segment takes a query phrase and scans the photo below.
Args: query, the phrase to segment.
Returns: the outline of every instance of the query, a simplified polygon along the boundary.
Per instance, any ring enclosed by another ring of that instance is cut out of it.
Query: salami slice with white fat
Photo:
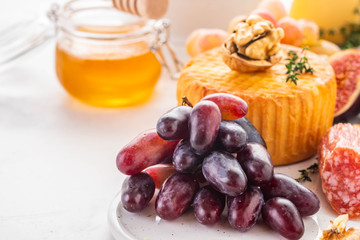
[[[329,129],[326,135],[322,139],[318,149],[319,163],[319,167],[322,183],[322,189],[329,203],[336,212],[340,214],[348,214],[352,218],[356,218],[360,217],[360,128],[355,127],[350,124],[337,124]]]

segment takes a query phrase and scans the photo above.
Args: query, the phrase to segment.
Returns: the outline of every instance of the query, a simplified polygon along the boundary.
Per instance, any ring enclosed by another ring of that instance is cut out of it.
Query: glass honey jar
[[[62,6],[50,16],[56,24],[56,55],[55,60],[57,77],[64,88],[70,95],[83,102],[91,105],[105,107],[118,107],[138,104],[144,102],[150,97],[161,74],[161,55],[159,51],[160,47],[166,43],[168,36],[168,22],[164,20],[149,20],[114,9],[111,0],[73,0]]]

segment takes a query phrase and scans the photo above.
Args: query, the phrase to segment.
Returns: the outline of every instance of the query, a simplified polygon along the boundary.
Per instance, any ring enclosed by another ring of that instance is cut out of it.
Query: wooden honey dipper
[[[143,17],[151,19],[158,19],[162,17],[166,12],[168,8],[168,0],[112,0],[113,4],[114,7],[122,11],[137,15]]]

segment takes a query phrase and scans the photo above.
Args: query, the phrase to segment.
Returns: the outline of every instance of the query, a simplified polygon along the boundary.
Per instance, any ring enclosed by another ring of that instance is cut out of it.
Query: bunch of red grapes
[[[195,217],[201,224],[207,225],[216,223],[221,217],[226,203],[228,221],[232,227],[240,231],[246,231],[255,225],[261,215],[263,221],[273,229],[288,239],[298,239],[304,234],[304,225],[301,217],[314,214],[319,210],[320,204],[319,200],[314,193],[291,178],[283,174],[274,174],[272,160],[266,148],[266,144],[257,130],[245,116],[248,109],[246,102],[236,96],[223,93],[216,93],[205,97],[193,107],[184,105],[175,107],[161,117],[158,122],[156,128],[143,132],[122,149],[117,156],[117,167],[123,174],[132,175],[123,182],[121,197],[123,207],[130,212],[138,212],[147,206],[155,192],[155,188],[160,188],[155,203],[155,210],[158,216],[166,220],[172,220],[180,216],[193,205]]]

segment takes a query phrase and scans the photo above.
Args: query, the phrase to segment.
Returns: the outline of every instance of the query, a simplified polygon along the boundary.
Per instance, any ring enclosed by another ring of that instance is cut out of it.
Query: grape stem
[[[186,96],[183,96],[182,99],[182,105],[184,106],[188,105],[187,106],[193,107],[193,106]]]

